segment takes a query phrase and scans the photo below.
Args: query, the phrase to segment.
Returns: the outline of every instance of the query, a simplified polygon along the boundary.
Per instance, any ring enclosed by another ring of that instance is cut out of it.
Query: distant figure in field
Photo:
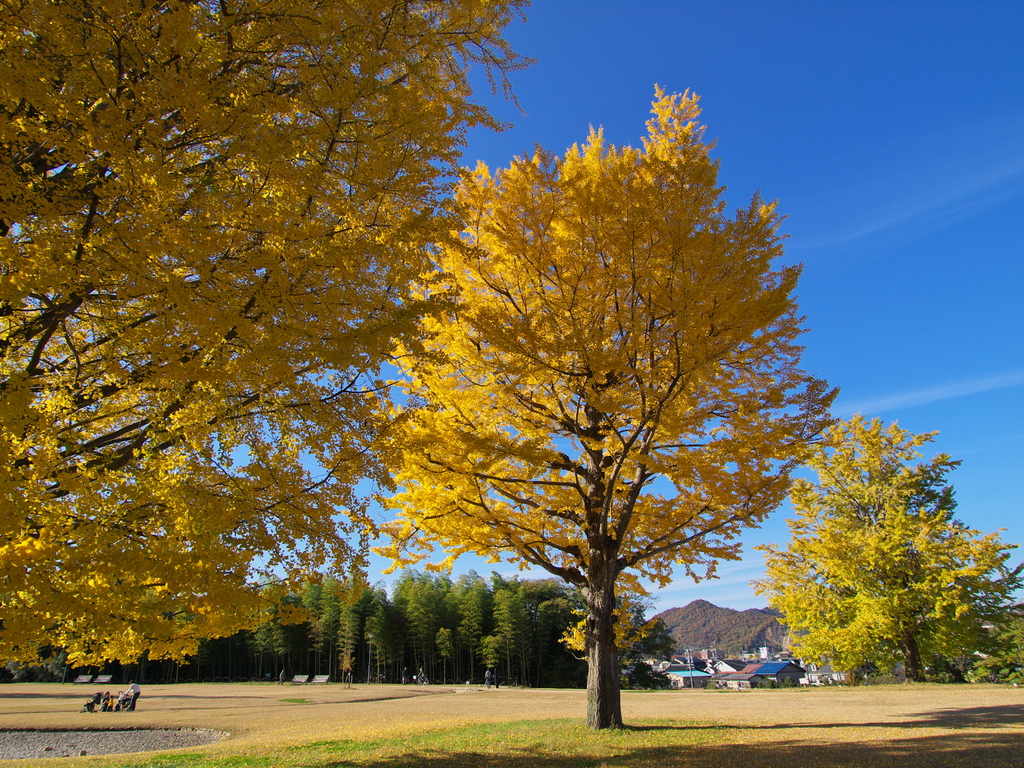
[[[128,711],[135,711],[136,707],[136,703],[141,693],[141,689],[138,684],[132,681],[125,692],[130,696],[130,700],[128,704]]]
[[[409,682],[408,672],[407,668],[403,668],[402,673],[401,684],[406,686]]]
[[[499,673],[496,668],[493,674],[493,681],[495,689],[500,688],[500,677]]]
[[[485,673],[484,679],[485,681],[485,686],[488,690],[491,686],[493,677],[492,670],[488,668]]]
[[[278,681],[279,685],[283,685],[286,681],[286,674],[283,668],[278,675]]]

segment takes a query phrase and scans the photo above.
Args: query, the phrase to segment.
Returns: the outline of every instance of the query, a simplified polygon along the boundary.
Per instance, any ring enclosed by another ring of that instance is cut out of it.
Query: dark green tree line
[[[155,683],[225,681],[276,680],[282,669],[289,680],[295,675],[329,674],[332,681],[344,681],[350,673],[354,682],[402,682],[404,672],[410,682],[421,673],[432,683],[481,683],[489,666],[504,683],[537,687],[583,687],[586,679],[586,664],[566,648],[561,639],[579,620],[584,603],[576,590],[555,579],[523,580],[493,575],[487,580],[472,571],[457,578],[411,570],[404,571],[389,591],[380,585],[342,583],[329,579],[308,583],[300,593],[290,595],[270,609],[264,622],[253,629],[202,642],[198,652],[183,663],[142,659],[135,664],[69,669],[63,675],[105,672]]]

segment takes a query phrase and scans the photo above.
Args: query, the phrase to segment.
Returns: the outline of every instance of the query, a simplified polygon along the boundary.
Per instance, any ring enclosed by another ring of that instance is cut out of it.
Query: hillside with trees
[[[781,613],[771,609],[750,609],[742,611],[716,606],[704,600],[696,600],[683,607],[666,610],[655,617],[663,622],[675,640],[677,653],[687,648],[694,651],[715,648],[720,656],[733,655],[767,646],[772,651],[782,650],[788,643],[788,630],[779,620]]]

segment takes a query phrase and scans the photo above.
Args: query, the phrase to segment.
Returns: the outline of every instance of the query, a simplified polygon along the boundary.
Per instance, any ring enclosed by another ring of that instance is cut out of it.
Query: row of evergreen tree
[[[492,574],[489,580],[471,572],[456,579],[407,569],[389,590],[382,585],[355,588],[329,579],[307,585],[301,593],[290,596],[258,627],[228,637],[203,641],[197,654],[183,663],[142,659],[134,664],[72,669],[61,666],[58,654],[46,666],[8,668],[18,679],[71,679],[80,673],[113,673],[115,682],[139,681],[153,683],[276,680],[282,671],[289,680],[295,675],[329,674],[332,681],[399,682],[425,676],[428,682],[483,682],[486,669],[491,669],[506,683],[538,687],[583,687],[586,683],[586,665],[581,653],[570,651],[561,639],[580,619],[583,602],[578,592],[555,579],[524,580]],[[309,620],[295,623],[287,620],[297,605],[307,609]]]

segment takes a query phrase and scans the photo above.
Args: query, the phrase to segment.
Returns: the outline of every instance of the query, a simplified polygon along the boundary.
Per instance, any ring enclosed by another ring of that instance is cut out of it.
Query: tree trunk
[[[923,682],[926,680],[920,652],[916,638],[912,632],[908,631],[904,633],[902,645],[902,650],[904,658],[904,664],[905,676],[908,681],[919,682]]]
[[[587,697],[588,701],[587,726],[593,729],[622,728],[622,724],[618,658],[614,628],[615,615],[614,576],[594,573],[594,564],[592,559],[591,585],[583,590],[588,609],[586,628],[586,637],[588,668]]]

